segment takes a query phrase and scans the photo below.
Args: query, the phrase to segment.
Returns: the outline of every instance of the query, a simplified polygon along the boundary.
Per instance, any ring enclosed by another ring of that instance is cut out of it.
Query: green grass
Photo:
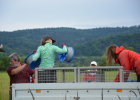
[[[9,77],[7,73],[5,72],[0,72],[0,100],[9,100],[9,83],[10,85],[9,81]]]
[[[65,72],[64,75],[64,79],[65,81],[64,82],[67,82],[65,83],[70,82],[74,82],[74,73],[72,72]],[[63,77],[63,73],[61,72],[57,72],[57,81],[58,83],[63,82]]]

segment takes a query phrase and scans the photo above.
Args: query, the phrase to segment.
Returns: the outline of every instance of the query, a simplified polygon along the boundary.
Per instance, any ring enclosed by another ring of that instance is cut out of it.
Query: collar
[[[46,42],[45,46],[46,45],[53,45],[49,42]]]
[[[116,47],[116,49],[115,53],[118,54],[124,50],[125,49],[124,46],[119,46],[121,47]]]

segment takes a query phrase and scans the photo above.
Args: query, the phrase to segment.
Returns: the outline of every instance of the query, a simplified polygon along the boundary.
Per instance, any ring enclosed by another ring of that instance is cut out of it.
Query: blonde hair
[[[112,65],[112,60],[115,60],[117,56],[117,54],[115,52],[117,45],[113,44],[113,45],[108,46],[106,50],[106,61],[107,65]]]

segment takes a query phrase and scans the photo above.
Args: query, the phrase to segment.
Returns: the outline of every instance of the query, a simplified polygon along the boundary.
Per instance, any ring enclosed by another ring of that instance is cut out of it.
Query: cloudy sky
[[[140,0],[0,0],[0,31],[10,31],[24,29],[40,28],[57,27],[70,27],[84,29],[102,27],[108,27],[127,26],[140,25]]]

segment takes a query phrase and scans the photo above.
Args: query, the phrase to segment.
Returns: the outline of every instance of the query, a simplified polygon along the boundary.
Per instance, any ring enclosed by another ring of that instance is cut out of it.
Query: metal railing
[[[120,82],[124,82],[124,81],[126,82],[124,78],[125,78],[125,75],[126,71],[123,71],[123,67],[121,66],[97,66],[95,67],[65,67],[49,68],[36,68],[35,74],[36,82],[39,83],[69,83],[86,82],[114,82],[115,79],[119,72],[119,80]],[[134,73],[134,71],[129,71],[129,78],[130,77],[134,79],[135,80],[136,75],[134,74],[130,74],[130,73]]]
[[[98,66],[96,67],[90,67],[78,68],[78,82],[113,82],[117,74],[120,73],[120,82],[121,82],[123,81],[122,76],[123,75],[122,72],[123,68],[120,66]]]
[[[71,83],[71,82],[75,83],[77,79],[76,75],[77,73],[77,68],[75,67],[62,67],[60,68],[36,68],[35,71],[35,78],[37,83]]]
[[[136,82],[137,79],[135,71],[131,70],[132,71],[122,71],[123,76],[122,74],[123,83],[124,82]]]

